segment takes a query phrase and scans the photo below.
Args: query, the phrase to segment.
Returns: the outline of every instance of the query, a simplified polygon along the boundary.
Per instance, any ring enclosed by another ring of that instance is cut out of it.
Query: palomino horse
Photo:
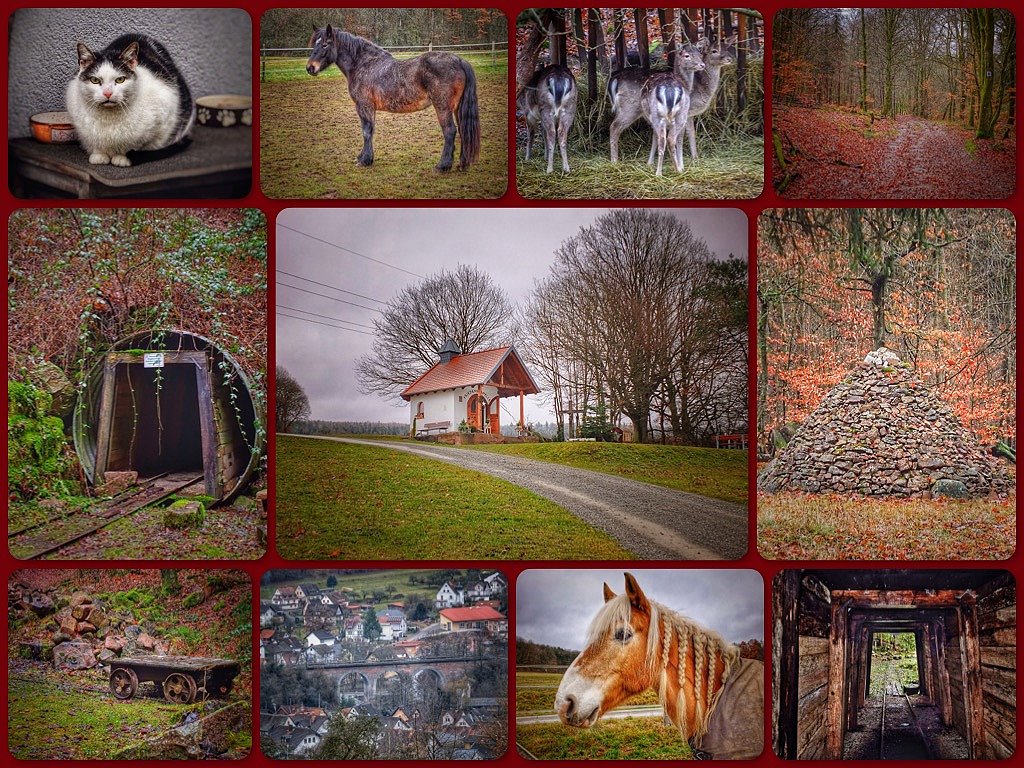
[[[657,690],[666,716],[677,726],[683,738],[717,759],[752,759],[759,756],[763,747],[764,713],[763,662],[740,658],[738,647],[726,643],[717,635],[668,608],[646,598],[632,574],[625,573],[625,594],[617,595],[604,584],[605,603],[589,626],[587,645],[565,673],[556,694],[555,709],[564,725],[591,727],[604,714],[628,698],[650,688]]]
[[[314,76],[333,63],[345,74],[350,94],[361,122],[364,146],[356,161],[360,166],[371,166],[374,160],[373,141],[375,114],[377,110],[396,113],[416,112],[433,104],[444,138],[444,146],[437,170],[444,172],[450,170],[453,162],[456,131],[460,137],[460,168],[466,168],[478,158],[480,146],[480,126],[475,72],[467,61],[451,53],[429,52],[408,60],[398,61],[391,54],[368,40],[329,26],[314,30],[310,43],[312,50],[306,69],[309,74]]]

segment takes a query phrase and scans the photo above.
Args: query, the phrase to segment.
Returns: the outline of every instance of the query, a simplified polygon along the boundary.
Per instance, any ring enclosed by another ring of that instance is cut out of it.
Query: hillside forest
[[[1015,438],[1016,328],[1015,303],[1015,221],[1008,211],[969,209],[769,209],[759,219],[758,321],[758,436],[761,453],[770,451],[769,432],[790,422],[802,422],[823,396],[872,350],[885,346],[892,350],[949,404],[960,420],[986,443]]]
[[[1005,197],[1013,192],[1015,159],[1016,65],[1016,31],[1013,13],[1009,9],[964,8],[795,8],[779,11],[774,23],[773,80],[774,184],[787,197]]]

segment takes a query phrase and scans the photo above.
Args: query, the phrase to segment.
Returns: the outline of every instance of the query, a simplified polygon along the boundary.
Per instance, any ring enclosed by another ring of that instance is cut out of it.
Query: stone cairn
[[[867,355],[862,364],[827,394],[785,447],[759,475],[759,488],[767,493],[788,490],[818,493],[850,493],[868,496],[949,496],[959,498],[978,497],[1011,489],[1013,482],[1001,461],[986,453],[972,433],[964,428],[952,411],[891,351],[883,347]]]

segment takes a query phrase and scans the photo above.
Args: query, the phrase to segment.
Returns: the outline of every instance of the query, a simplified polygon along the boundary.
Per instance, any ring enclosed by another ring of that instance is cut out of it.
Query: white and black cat
[[[187,139],[195,122],[195,106],[187,85],[164,46],[152,38],[141,34],[124,34],[95,54],[83,43],[78,43],[79,71],[67,86],[66,103],[80,142],[89,155],[89,163],[131,166],[127,153],[131,151],[164,149]]]

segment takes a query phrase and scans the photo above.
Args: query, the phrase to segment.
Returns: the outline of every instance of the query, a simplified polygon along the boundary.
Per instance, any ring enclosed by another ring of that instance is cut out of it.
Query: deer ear
[[[730,45],[731,46],[736,44],[738,40],[738,34],[735,34],[730,37],[724,41],[726,45]]]
[[[607,602],[616,597],[616,595],[607,583],[603,583],[603,589],[604,601]]]
[[[702,37],[696,44],[697,50],[703,53],[708,49],[708,42],[707,38]]]
[[[624,574],[625,580],[625,591],[632,607],[645,614],[650,614],[650,605],[648,600],[639,586],[634,576],[628,572]]]

